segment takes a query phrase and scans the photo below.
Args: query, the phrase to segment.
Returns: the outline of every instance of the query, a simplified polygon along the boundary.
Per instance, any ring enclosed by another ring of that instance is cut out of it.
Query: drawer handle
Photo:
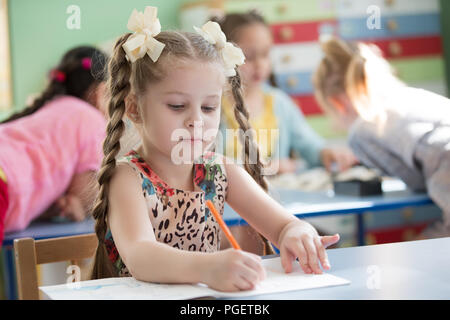
[[[294,32],[292,28],[290,27],[284,26],[286,27],[282,27],[280,31],[280,36],[281,40],[286,41],[291,40],[293,37],[294,36]]]
[[[403,218],[405,221],[411,221],[414,215],[413,210],[409,209],[406,209],[402,212]]]
[[[393,6],[395,4],[395,0],[385,0],[385,5],[388,6]]]
[[[281,62],[284,64],[286,64],[290,63],[292,59],[291,55],[287,54],[285,55],[281,58]]]
[[[387,26],[389,30],[394,31],[398,29],[398,24],[395,19],[391,19],[387,21]]]
[[[414,240],[416,236],[416,232],[412,229],[408,229],[404,231],[403,230],[402,236],[402,240],[405,241],[410,241]]]
[[[395,41],[389,43],[389,51],[392,56],[399,56],[401,55],[403,50],[399,42]]]
[[[298,84],[298,79],[296,77],[292,76],[287,79],[287,83],[288,87],[292,89],[293,88],[295,88]]]
[[[288,5],[284,3],[278,6],[276,10],[277,10],[277,11],[280,15],[284,15],[288,10]]]

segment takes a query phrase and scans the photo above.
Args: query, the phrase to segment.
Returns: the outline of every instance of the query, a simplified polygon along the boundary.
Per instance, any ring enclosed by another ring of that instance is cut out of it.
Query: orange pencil
[[[235,238],[234,238],[229,229],[225,223],[222,217],[217,211],[214,205],[211,201],[212,200],[208,200],[207,199],[206,204],[212,213],[214,217],[223,231],[229,242],[230,242],[234,249],[241,250],[241,249]]]

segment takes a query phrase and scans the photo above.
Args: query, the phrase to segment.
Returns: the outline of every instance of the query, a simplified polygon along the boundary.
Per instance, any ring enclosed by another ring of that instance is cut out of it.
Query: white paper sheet
[[[130,300],[150,300],[154,299],[161,300],[168,300],[188,299],[211,296],[214,297],[241,297],[308,289],[350,284],[350,281],[327,273],[320,275],[312,275],[304,274],[297,262],[293,264],[293,273],[285,274],[281,264],[280,257],[261,260],[265,268],[267,277],[253,290],[228,293],[213,290],[202,284],[195,285],[181,284],[158,284],[139,281],[131,277],[113,278],[85,281],[75,283],[52,286],[48,286],[40,287],[40,289],[49,299],[60,300],[107,300],[111,299]]]

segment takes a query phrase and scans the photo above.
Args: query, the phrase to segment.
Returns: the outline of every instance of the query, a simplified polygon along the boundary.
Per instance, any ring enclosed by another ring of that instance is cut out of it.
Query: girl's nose
[[[185,123],[186,127],[191,128],[198,128],[203,127],[204,123],[202,116],[198,112],[194,112],[186,119]]]
[[[203,127],[204,123],[202,119],[187,119],[185,125],[186,123],[186,127],[191,128],[199,128]]]

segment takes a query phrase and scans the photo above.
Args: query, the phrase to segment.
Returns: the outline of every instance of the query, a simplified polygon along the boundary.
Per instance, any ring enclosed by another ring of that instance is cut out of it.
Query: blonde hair
[[[336,114],[336,106],[330,102],[330,98],[342,94],[346,94],[349,98],[356,112],[363,118],[370,121],[383,115],[383,111],[381,106],[373,102],[377,95],[381,93],[392,83],[401,83],[394,74],[388,62],[382,57],[380,49],[374,45],[369,45],[362,43],[351,43],[332,37],[320,43],[324,56],[313,75],[313,82],[315,89],[315,97],[319,104],[325,111]]]
[[[173,58],[180,59],[192,59],[207,62],[217,62],[222,63],[220,52],[211,44],[198,34],[188,32],[168,31],[159,33],[155,38],[166,45],[156,64],[146,55],[133,63],[128,62],[122,46],[132,33],[127,33],[116,41],[113,54],[108,65],[108,80],[107,84],[109,101],[108,107],[109,119],[107,126],[107,135],[103,145],[104,156],[101,168],[98,174],[98,194],[94,205],[93,216],[96,220],[95,231],[99,241],[92,273],[92,279],[117,276],[116,272],[108,256],[105,244],[105,238],[107,229],[108,199],[110,181],[116,166],[116,157],[120,150],[120,140],[126,127],[123,120],[125,112],[125,100],[132,91],[138,96],[144,93],[148,85],[163,78],[167,67],[167,63],[173,63]],[[262,165],[255,141],[247,136],[243,144],[245,149],[245,168],[256,181],[267,191],[267,184],[262,174]],[[250,129],[248,112],[244,105],[240,75],[237,71],[235,76],[229,78],[230,89],[235,102],[234,112],[237,121],[244,132]],[[249,158],[250,150],[256,149],[257,159],[257,164],[250,164]],[[265,252],[272,253],[268,240],[264,239],[266,248]]]

